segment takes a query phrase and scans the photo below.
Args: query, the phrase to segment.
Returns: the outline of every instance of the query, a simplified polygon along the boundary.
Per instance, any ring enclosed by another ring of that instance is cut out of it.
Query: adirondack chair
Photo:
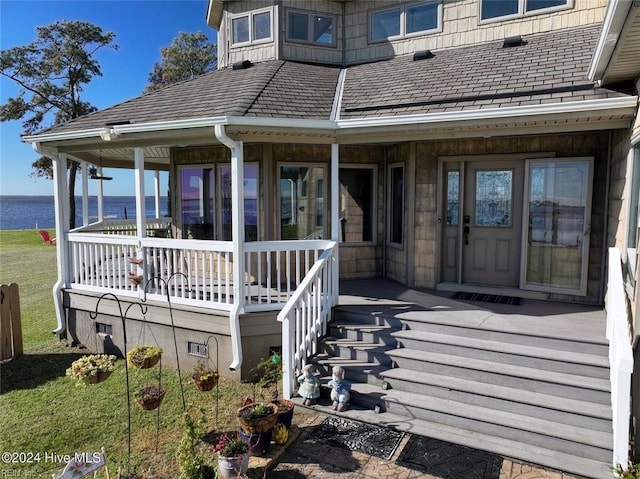
[[[106,456],[104,446],[99,453],[85,453],[85,457],[73,458],[67,463],[62,473],[52,475],[52,479],[80,479],[86,477],[91,474],[95,477],[97,472],[100,468],[104,468],[106,479],[110,479],[108,468],[106,462]]]
[[[39,233],[43,239],[44,242],[49,244],[52,245],[56,243],[56,238],[51,238],[47,230],[39,230]]]

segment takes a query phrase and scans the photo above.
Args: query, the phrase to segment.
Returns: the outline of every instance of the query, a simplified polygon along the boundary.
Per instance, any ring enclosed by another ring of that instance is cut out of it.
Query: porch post
[[[142,238],[146,237],[146,223],[145,200],[144,177],[144,154],[142,148],[136,147],[134,151],[135,169],[135,182],[136,204],[136,225],[138,238]]]
[[[63,304],[62,289],[67,286],[71,275],[69,257],[69,245],[67,236],[69,231],[69,214],[67,174],[67,158],[65,154],[59,154],[50,156],[53,162],[54,206],[56,230],[56,248],[58,277],[56,282],[53,287],[53,297],[57,320],[57,327],[52,333],[62,336],[65,331],[66,327],[66,318]]]
[[[244,191],[243,168],[243,142],[233,140],[226,135],[224,125],[217,124],[215,128],[215,135],[219,141],[230,149],[231,157],[232,226],[233,294],[234,302],[230,316],[231,339],[233,355],[233,361],[229,368],[234,371],[242,365],[243,358],[239,317],[244,310],[245,294],[244,245]]]
[[[104,219],[104,195],[103,180],[99,180],[98,183],[97,200],[98,216],[98,220],[101,224]],[[102,167],[97,167],[97,176],[102,178]]]
[[[160,171],[156,169],[154,179],[155,201],[155,217],[159,219],[161,214],[160,199]]]
[[[89,223],[89,208],[88,185],[88,178],[87,163],[82,161],[81,165],[82,187],[82,199],[83,221],[83,226],[87,226]]]
[[[339,249],[341,230],[339,204],[339,145],[335,143],[331,145],[331,238],[336,244],[334,252],[335,263],[332,268],[333,303],[337,306],[339,298]]]

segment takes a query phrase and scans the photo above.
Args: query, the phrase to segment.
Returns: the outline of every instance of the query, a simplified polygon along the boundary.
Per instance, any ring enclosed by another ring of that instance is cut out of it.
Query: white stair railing
[[[613,465],[619,464],[626,467],[629,457],[629,430],[631,399],[631,375],[633,368],[633,359],[629,328],[629,320],[626,293],[625,295],[620,252],[618,248],[609,248],[608,275],[608,285],[606,299],[606,310],[607,314],[606,335],[609,342],[609,358],[610,366],[613,442]]]
[[[326,334],[326,326],[337,297],[336,291],[338,287],[333,272],[336,266],[334,253],[336,246],[336,242],[331,242],[310,270],[279,314],[278,319],[282,324],[283,397],[290,400],[294,390],[294,383],[296,372],[301,370],[309,357],[318,352],[318,343],[322,335]]]

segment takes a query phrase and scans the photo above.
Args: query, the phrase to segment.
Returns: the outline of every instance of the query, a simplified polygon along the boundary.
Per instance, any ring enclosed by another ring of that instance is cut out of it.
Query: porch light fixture
[[[421,60],[433,58],[435,55],[429,50],[422,50],[424,51],[420,51],[414,52],[413,57],[413,61],[419,61]]]
[[[517,36],[506,37],[503,41],[503,48],[508,48],[520,46],[525,45],[527,42],[519,35],[515,35]]]
[[[106,141],[110,141],[116,138],[118,135],[114,128],[106,128],[100,132],[100,136],[102,140]]]

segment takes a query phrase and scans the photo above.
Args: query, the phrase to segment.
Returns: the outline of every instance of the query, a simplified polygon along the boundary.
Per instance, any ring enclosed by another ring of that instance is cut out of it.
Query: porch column
[[[161,215],[160,196],[160,174],[159,169],[155,171],[154,179],[155,201],[155,217],[159,219]]]
[[[242,365],[243,357],[239,316],[244,311],[245,295],[244,243],[245,238],[244,231],[244,201],[243,156],[243,142],[233,140],[226,135],[224,125],[215,125],[215,137],[231,151],[231,181],[232,203],[232,226],[233,294],[234,302],[230,316],[231,339],[233,355],[233,361],[229,368],[234,371]]]
[[[138,238],[142,238],[146,237],[146,223],[145,200],[144,177],[144,154],[142,148],[136,147],[134,151],[135,169],[135,183],[136,205],[136,225]]]
[[[102,223],[104,219],[104,195],[103,180],[98,180],[97,202],[97,206],[98,222]],[[102,171],[102,167],[97,167],[97,176],[102,178],[103,174]]]
[[[54,206],[56,229],[56,248],[58,277],[56,282],[53,287],[53,297],[58,326],[53,332],[58,335],[63,335],[66,328],[66,318],[63,303],[62,291],[67,285],[72,275],[70,268],[68,235],[69,231],[69,213],[67,173],[67,158],[65,154],[59,154],[50,156],[53,162]]]
[[[83,222],[83,226],[87,226],[89,223],[89,207],[88,184],[88,166],[86,162],[82,162],[81,165],[82,189],[82,200]]]
[[[336,244],[334,252],[335,263],[332,268],[333,276],[332,280],[333,286],[334,304],[337,305],[339,297],[339,249],[341,230],[339,204],[339,144],[332,144],[331,147],[331,238]]]

